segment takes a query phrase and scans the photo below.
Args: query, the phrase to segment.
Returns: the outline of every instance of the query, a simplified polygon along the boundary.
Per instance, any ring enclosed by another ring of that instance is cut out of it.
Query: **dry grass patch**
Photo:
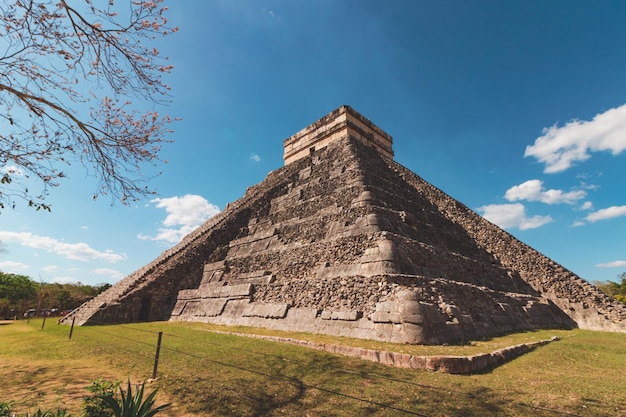
[[[225,416],[295,415],[324,416],[393,416],[412,415],[435,416],[559,416],[565,413],[578,416],[626,416],[626,335],[578,330],[523,333],[462,346],[426,347],[373,343],[350,339],[243,328],[227,328],[195,323],[151,323],[75,328],[73,341],[67,341],[68,327],[52,325],[41,332],[33,322],[0,327],[0,377],[3,381],[13,369],[23,385],[37,383],[42,375],[49,380],[56,375],[62,384],[45,386],[48,398],[64,398],[63,389],[68,373],[82,381],[91,381],[94,372],[108,372],[123,380],[129,375],[137,381],[151,376],[157,332],[164,331],[157,386],[180,406],[170,415]],[[283,337],[298,337],[317,342],[349,345],[416,354],[473,354],[558,335],[561,339],[484,374],[464,376],[394,368],[286,344],[208,331],[217,329],[238,332],[250,332]],[[6,398],[4,385],[0,385],[1,400]],[[35,376],[26,376],[29,369],[40,372]],[[16,393],[22,396],[30,390],[25,389]]]
[[[113,361],[105,356],[94,356],[92,351],[67,339],[68,328],[64,326],[57,328],[56,323],[47,323],[45,330],[41,331],[41,320],[33,320],[28,326],[25,321],[5,322],[0,327],[0,391],[0,401],[11,401],[13,411],[19,413],[33,412],[38,408],[45,410],[68,409],[76,416],[80,415],[83,399],[91,394],[85,389],[95,380],[101,378],[111,381],[122,380],[140,381],[144,378],[128,372],[122,367],[112,366]],[[195,415],[186,413],[162,391],[157,398],[157,404],[173,402],[173,408],[160,414],[165,417],[191,417]],[[56,332],[50,333],[50,328]]]

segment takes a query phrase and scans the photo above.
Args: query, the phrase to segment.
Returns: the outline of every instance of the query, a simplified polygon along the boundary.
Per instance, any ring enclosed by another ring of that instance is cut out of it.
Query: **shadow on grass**
[[[399,415],[436,416],[490,416],[525,415],[520,410],[512,412],[513,405],[509,399],[486,387],[477,387],[470,391],[463,392],[432,387],[393,382],[368,375],[366,369],[353,372],[362,375],[363,379],[346,378],[344,374],[334,371],[346,365],[333,357],[320,357],[316,355],[306,363],[300,363],[296,370],[291,363],[273,360],[260,362],[257,370],[264,375],[242,372],[236,377],[223,375],[219,376],[208,374],[201,378],[185,378],[175,381],[163,381],[172,388],[173,392],[190,411],[204,415],[227,416],[303,415],[318,416],[394,416]],[[193,384],[193,390],[186,390],[187,384]]]

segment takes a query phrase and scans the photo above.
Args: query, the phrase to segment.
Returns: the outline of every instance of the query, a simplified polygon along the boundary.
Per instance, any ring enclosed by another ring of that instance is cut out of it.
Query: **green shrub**
[[[134,394],[129,380],[127,390],[122,390],[120,381],[110,382],[100,378],[94,381],[86,389],[93,394],[85,398],[83,402],[83,412],[82,417],[151,417],[169,407],[168,403],[155,408],[154,407],[157,390],[152,391],[144,400],[144,383],[138,385]],[[65,410],[59,409],[55,412],[38,410],[32,414],[18,415],[12,411],[11,402],[0,402],[0,417],[73,417]],[[119,398],[117,395],[119,389]]]
[[[115,397],[117,390],[120,390],[121,381],[110,382],[100,378],[93,381],[89,387],[86,387],[87,391],[91,392],[93,395],[84,398],[83,403],[83,417],[112,417],[112,410],[103,398],[106,397]]]
[[[2,401],[4,402],[0,402],[0,417],[12,417],[11,408],[11,404],[10,402],[6,402]]]
[[[26,417],[70,417],[72,416],[65,411],[67,410],[59,409],[55,412],[49,411],[41,411],[41,409],[38,409],[35,413],[31,414],[27,414]]]
[[[39,409],[32,414],[28,413],[22,417],[71,417],[71,415],[67,414],[66,410],[59,409],[55,412],[47,411],[43,411]],[[12,408],[10,402],[0,402],[0,417],[21,417],[12,412]]]
[[[143,399],[145,383],[139,384],[134,395],[130,381],[128,381],[127,390],[119,389],[121,400],[118,400],[110,394],[100,396],[114,412],[115,417],[151,417],[169,407],[170,404],[166,404],[153,408],[155,401],[157,390],[152,391],[145,399]]]

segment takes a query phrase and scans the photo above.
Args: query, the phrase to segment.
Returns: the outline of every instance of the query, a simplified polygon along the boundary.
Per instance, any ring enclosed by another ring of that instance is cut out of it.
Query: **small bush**
[[[59,409],[55,412],[49,411],[41,411],[41,409],[38,409],[35,413],[31,414],[26,414],[26,417],[70,417],[72,416],[65,411],[67,410]]]
[[[11,403],[9,402],[0,402],[0,417],[12,417],[11,410]]]
[[[128,381],[128,385],[126,391],[119,389],[121,400],[118,400],[109,394],[100,396],[114,412],[115,417],[151,417],[169,407],[170,403],[154,408],[155,398],[157,390],[152,391],[145,399],[143,399],[145,383],[139,384],[134,395],[130,381]]]
[[[82,417],[151,417],[169,407],[169,403],[154,408],[157,390],[152,391],[144,400],[144,393],[145,383],[137,385],[135,394],[129,380],[127,390],[121,389],[121,381],[111,382],[101,379],[97,379],[86,389],[93,394],[85,398],[83,402],[83,412]],[[13,412],[11,402],[0,402],[0,417],[73,417],[65,410],[59,409],[54,412],[38,410],[32,414],[18,415]]]
[[[32,414],[28,413],[22,416],[14,414],[10,402],[0,402],[0,417],[71,417],[71,415],[67,414],[66,410],[59,409],[55,412],[49,411],[43,411],[39,409]]]
[[[86,387],[87,391],[91,392],[93,395],[84,398],[83,403],[83,417],[112,417],[112,410],[103,398],[106,397],[115,397],[117,391],[120,389],[121,381],[110,382],[100,378],[93,381],[89,387]]]

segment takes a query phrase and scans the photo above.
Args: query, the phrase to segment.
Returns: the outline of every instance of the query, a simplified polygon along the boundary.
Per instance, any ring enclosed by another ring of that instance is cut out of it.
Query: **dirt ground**
[[[91,394],[85,389],[96,379],[101,378],[111,381],[121,380],[126,381],[130,376],[106,363],[89,364],[79,360],[55,359],[29,359],[12,357],[10,361],[0,361],[0,401],[10,401],[15,412],[21,413],[34,412],[38,408],[45,410],[67,409],[70,413],[76,417],[80,416],[83,398]],[[167,397],[164,393],[158,392],[156,404],[172,403],[171,407],[158,415],[165,417],[196,417],[196,415],[187,413],[172,399]],[[3,320],[0,325],[10,325],[15,322]],[[147,386],[148,392],[155,383],[148,381]],[[142,382],[133,379],[130,375],[131,383]]]

